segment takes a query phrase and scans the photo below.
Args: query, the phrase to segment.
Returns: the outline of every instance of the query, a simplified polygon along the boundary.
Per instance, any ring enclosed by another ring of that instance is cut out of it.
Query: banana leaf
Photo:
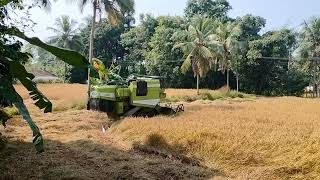
[[[15,36],[20,38],[23,39],[31,44],[42,48],[51,53],[61,60],[69,64],[79,68],[87,68],[90,64],[88,60],[82,55],[79,53],[75,51],[57,47],[47,44],[41,41],[39,38],[35,37],[30,37],[32,38],[27,37],[24,33],[20,31],[16,28],[11,28],[3,30],[5,34]]]
[[[52,103],[37,89],[36,85],[32,80],[35,76],[32,74],[27,72],[24,66],[16,59],[11,59],[8,57],[4,57],[0,56],[0,64],[4,65],[9,72],[8,77],[0,77],[1,82],[0,85],[0,96],[4,97],[13,104],[14,104],[29,125],[33,133],[33,143],[38,153],[39,152],[43,152],[44,148],[44,141],[39,129],[33,121],[21,97],[15,90],[12,84],[12,79],[18,79],[27,90],[28,90],[31,97],[35,102],[35,105],[41,109],[43,109],[45,113],[52,111]],[[86,68],[90,67],[90,64],[86,58],[79,53],[75,51],[64,49],[49,45],[43,42],[38,38],[34,37],[30,38],[25,35],[25,34],[14,27],[10,28],[3,28],[3,26],[0,26],[0,32],[10,36],[15,36],[20,38],[34,45],[42,48],[51,53],[63,61],[69,64],[79,68]]]
[[[5,96],[6,100],[10,101],[19,111],[30,127],[33,133],[33,143],[35,146],[36,150],[40,153],[44,151],[44,143],[42,135],[39,130],[39,129],[33,121],[29,113],[27,108],[23,102],[23,100],[21,96],[16,92],[11,82],[13,82],[8,78],[10,77],[3,77],[2,75],[1,79],[0,90],[0,94],[1,96]]]
[[[7,61],[7,62],[9,66],[9,71],[12,77],[18,79],[27,90],[28,90],[31,97],[35,102],[35,105],[41,109],[43,109],[45,113],[53,111],[52,110],[52,104],[38,89],[35,82],[31,81],[34,77],[34,75],[26,71],[25,67],[18,62],[16,61],[9,61],[11,60]]]

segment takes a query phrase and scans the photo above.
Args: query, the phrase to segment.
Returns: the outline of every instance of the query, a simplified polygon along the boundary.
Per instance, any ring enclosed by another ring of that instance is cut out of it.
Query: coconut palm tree
[[[320,73],[319,75],[320,68],[318,64],[316,59],[320,57],[320,18],[312,18],[308,21],[305,21],[304,24],[303,30],[301,34],[299,52],[300,52],[300,56],[305,60],[307,59],[311,59],[311,61],[306,61],[305,63],[307,67],[311,73],[312,80],[311,80],[314,87],[315,92],[314,92],[317,97],[318,95],[318,88]]]
[[[220,67],[221,70],[227,73],[227,88],[229,91],[229,72],[231,67],[231,63],[232,59],[236,57],[239,52],[239,48],[240,49],[244,47],[244,43],[238,40],[238,38],[241,32],[241,28],[237,24],[230,22],[225,23],[219,22],[218,23],[218,27],[215,31],[209,38],[212,43],[211,45],[215,47],[217,55],[218,55],[218,60]]]
[[[79,4],[80,6],[81,11],[83,10],[84,6],[88,4],[88,3],[92,3],[92,8],[93,12],[92,17],[92,21],[90,37],[89,54],[89,59],[90,63],[92,62],[93,54],[94,33],[95,33],[96,24],[97,12],[101,17],[101,13],[103,9],[104,10],[107,16],[108,22],[112,25],[116,25],[120,23],[122,18],[124,14],[129,13],[133,13],[134,11],[134,0],[94,0],[90,1],[86,0],[80,0]],[[89,78],[90,76],[90,69],[88,69],[88,100],[90,97],[90,87],[91,87]]]
[[[74,50],[79,52],[82,49],[83,45],[80,38],[77,34],[78,29],[76,27],[76,21],[72,20],[71,20],[69,16],[62,16],[57,18],[55,22],[54,27],[48,27],[47,29],[51,31],[56,34],[54,36],[50,37],[48,43],[52,44],[56,46],[68,49]],[[64,68],[64,81],[66,80],[67,66],[66,62]]]
[[[193,22],[189,25],[188,29],[182,32],[176,32],[179,33],[184,33],[186,37],[186,41],[175,45],[173,49],[181,48],[184,53],[186,58],[181,67],[182,72],[185,73],[192,67],[194,74],[197,78],[197,94],[199,94],[199,78],[205,76],[211,67],[217,57],[215,52],[217,51],[215,46],[211,46],[216,42],[213,42],[211,37],[216,28],[215,27],[216,22],[212,19],[202,16],[198,16],[193,19]]]

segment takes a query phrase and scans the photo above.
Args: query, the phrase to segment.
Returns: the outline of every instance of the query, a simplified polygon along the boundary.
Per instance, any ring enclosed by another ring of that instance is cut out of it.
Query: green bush
[[[225,93],[223,93],[219,91],[215,91],[211,93],[212,99],[213,100],[221,99],[225,98]]]

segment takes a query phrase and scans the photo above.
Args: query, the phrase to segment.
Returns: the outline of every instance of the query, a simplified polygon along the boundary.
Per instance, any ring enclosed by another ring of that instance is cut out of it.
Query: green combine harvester
[[[131,116],[146,116],[151,117],[160,114],[171,115],[185,110],[183,104],[175,105],[168,103],[161,103],[161,99],[166,97],[164,90],[161,86],[159,77],[153,76],[147,76],[131,75],[125,80],[115,73],[118,67],[112,66],[107,70],[104,67],[103,63],[97,59],[93,59],[93,64],[95,68],[99,73],[100,80],[94,79],[96,80],[91,79],[92,83],[90,90],[90,98],[88,104],[88,109],[106,112],[111,119],[119,119],[120,117]]]

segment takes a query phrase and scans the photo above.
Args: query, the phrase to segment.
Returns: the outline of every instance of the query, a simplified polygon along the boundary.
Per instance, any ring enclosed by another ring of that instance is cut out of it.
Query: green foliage
[[[195,16],[191,24],[187,30],[183,32],[176,32],[176,37],[178,33],[186,36],[186,42],[176,44],[174,48],[181,48],[186,56],[186,60],[184,62],[181,67],[182,72],[186,73],[191,66],[193,70],[195,76],[198,75],[201,77],[205,76],[209,71],[213,65],[219,64],[220,70],[225,71],[228,73],[227,77],[229,77],[229,69],[236,63],[231,63],[232,60],[239,58],[240,50],[243,46],[243,43],[238,40],[241,33],[241,30],[239,25],[235,23],[229,22],[224,23],[213,19],[201,16]],[[229,78],[227,78],[227,83],[229,86]]]
[[[309,72],[309,80],[311,84],[315,87],[315,91],[318,92],[318,88],[320,81],[319,79],[320,75],[320,69],[319,64],[314,60],[319,60],[320,54],[320,18],[314,17],[307,21],[304,22],[304,26],[301,33],[300,32],[299,41],[298,53],[301,59],[300,65],[302,65],[304,70]]]
[[[173,75],[177,75],[178,73],[173,74],[172,71],[175,68],[180,66],[183,55],[180,51],[171,51],[176,41],[172,37],[175,32],[183,29],[185,24],[185,19],[180,17],[172,16],[174,17],[162,16],[157,18],[158,24],[153,34],[148,43],[150,50],[146,52],[144,60],[147,74],[154,75],[162,76],[164,80],[165,78],[164,85],[167,87],[176,84],[178,77]]]
[[[288,83],[293,74],[290,73],[298,73],[292,69],[288,69],[289,62],[283,60],[279,61],[268,59],[262,57],[289,57],[292,52],[296,42],[294,33],[290,30],[286,29],[281,29],[283,30],[268,32],[259,39],[250,42],[249,47],[250,48],[247,53],[247,57],[250,58],[248,61],[244,62],[241,68],[242,73],[241,79],[244,83],[244,89],[249,92],[260,94],[269,95],[283,95],[287,93],[289,88]],[[300,83],[304,84],[304,78],[302,78]],[[291,75],[288,77],[288,72]],[[299,87],[302,88],[300,91],[305,87]]]
[[[228,11],[232,9],[232,8],[228,1],[226,0],[190,0],[187,2],[187,6],[185,9],[185,15],[189,18],[193,17],[195,15],[203,15],[208,16],[212,18],[217,18],[223,21],[225,21],[229,19],[227,16]]]
[[[122,73],[123,75],[136,74],[146,74],[146,69],[144,65],[144,61],[148,51],[151,49],[149,45],[150,40],[155,31],[155,29],[158,25],[158,21],[150,15],[143,15],[143,13],[140,17],[140,25],[131,29],[127,32],[123,33],[121,36],[121,45],[124,47],[125,51],[122,64]],[[123,68],[126,67],[126,69]]]
[[[248,44],[250,49],[247,54],[248,58],[252,59],[257,58],[262,56],[265,57],[289,57],[289,56],[293,49],[296,42],[295,36],[293,32],[291,30],[287,29],[282,29],[278,31],[271,31],[264,34],[260,39],[252,41]]]
[[[319,57],[320,55],[320,43],[319,45],[320,39],[320,18],[314,18],[316,17],[312,18],[307,22],[305,20],[304,25],[301,35],[300,33],[300,46],[299,51],[300,55],[302,58],[315,57]]]
[[[31,97],[35,102],[35,105],[41,109],[44,109],[44,113],[53,111],[52,110],[52,105],[50,101],[37,89],[36,85],[32,80],[34,77],[34,75],[26,71],[25,67],[18,62],[14,61],[8,61],[8,65],[9,73],[11,74],[12,78],[18,79],[24,87],[28,90]]]
[[[62,60],[71,65],[81,68],[85,68],[89,66],[89,63],[86,58],[77,52],[76,51],[60,48],[50,45],[47,44],[43,42],[38,38],[34,37],[30,38],[26,36],[20,31],[16,28],[7,28],[9,29],[5,29],[4,33],[8,35],[10,35],[18,37],[24,40],[33,45],[40,47],[45,50],[49,52],[58,58]]]
[[[72,19],[71,20],[69,16],[61,16],[56,19],[55,26],[53,27],[48,27],[47,29],[54,33],[55,35],[50,37],[49,41],[47,42],[58,47],[60,47],[77,51],[81,51],[83,45],[79,35],[78,34],[78,29],[75,27],[77,23],[76,21]]]
[[[195,76],[199,74],[201,78],[206,75],[214,62],[213,60],[217,58],[217,54],[215,52],[218,50],[213,45],[215,40],[212,39],[212,34],[216,28],[215,25],[216,22],[212,19],[201,16],[197,16],[193,20],[193,24],[189,25],[188,30],[177,32],[186,35],[186,42],[182,42],[175,45],[173,49],[181,48],[186,58],[181,67],[182,72],[185,73],[192,67]],[[175,36],[180,36],[176,32]]]
[[[70,73],[67,77],[68,81],[72,83],[85,83],[87,78],[87,69],[79,68],[74,68],[74,67],[70,69]]]
[[[240,28],[241,29],[240,40],[245,41],[249,41],[254,40],[260,37],[259,34],[259,33],[264,26],[265,28],[266,21],[265,19],[259,16],[254,16],[250,14],[248,14],[240,18],[239,16],[236,20],[236,21]]]
[[[104,9],[107,16],[108,22],[110,24],[114,26],[116,26],[120,24],[118,23],[124,21],[122,20],[127,20],[124,15],[129,15],[134,12],[134,4],[135,6],[134,0],[110,0],[98,1],[96,0],[92,1],[84,0],[80,0],[80,7],[82,11],[84,7],[87,3],[91,3],[91,2],[95,5],[97,9]]]
[[[71,20],[69,16],[61,16],[56,19],[55,26],[53,27],[48,27],[47,29],[51,31],[55,34],[54,36],[50,37],[48,43],[52,44],[58,47],[64,48],[72,50],[79,52],[83,51],[83,45],[81,39],[81,38],[78,34],[78,29],[75,27],[77,23],[75,20]],[[67,79],[67,77],[70,73],[71,68],[66,64],[68,63],[64,63],[64,67],[63,71],[65,72],[58,74],[63,74],[63,79],[65,83]],[[55,68],[58,69],[62,69],[59,62],[55,61]],[[81,69],[84,70],[84,68]]]
[[[240,60],[243,53],[242,51],[245,47],[245,42],[241,41],[239,41],[239,38],[242,32],[242,30],[238,23],[231,22],[223,23],[219,22],[218,27],[211,37],[210,37],[213,42],[212,45],[216,50],[217,58],[219,66],[222,71],[227,71],[227,84],[229,89],[229,71],[232,67],[235,71],[237,64],[239,58]]]
[[[287,75],[283,77],[287,82],[284,88],[287,92],[285,92],[285,95],[302,96],[304,93],[304,88],[309,85],[309,78],[307,73],[303,71],[299,68],[294,67],[289,70],[287,74]]]
[[[29,72],[47,71],[55,75],[60,79],[63,80],[64,78],[64,69],[60,67],[63,67],[65,63],[62,61],[58,59],[53,55],[45,50],[36,46],[29,44],[27,44],[26,46],[28,49],[24,51],[32,54],[32,58],[30,62],[26,63],[25,66]]]
[[[122,23],[120,25],[116,27],[106,23],[106,22],[105,18],[96,28],[95,39],[94,47],[95,46],[93,53],[95,57],[103,61],[103,62],[106,66],[110,66],[113,62],[123,58],[124,54],[124,49],[121,44],[120,41],[120,35],[125,32],[125,29]],[[91,21],[88,21],[86,26],[80,30],[80,34],[82,41],[84,45],[84,53],[88,58],[89,50],[89,39],[91,28]]]
[[[207,43],[206,48],[210,50],[211,54],[203,48],[193,54],[204,55],[212,63],[202,63],[203,76],[200,80],[201,87],[212,88],[218,88],[226,84],[226,74],[230,74],[230,87],[235,88],[235,78],[239,79],[240,90],[247,92],[268,95],[293,95],[302,89],[310,77],[307,72],[310,65],[307,61],[298,59],[289,65],[282,60],[271,60],[261,59],[262,56],[271,57],[281,57],[286,58],[292,55],[297,45],[295,32],[288,30],[271,31],[264,34],[260,30],[265,27],[266,22],[264,18],[249,14],[232,20],[227,14],[231,7],[226,0],[194,0],[188,2],[185,12],[185,17],[171,16],[152,17],[151,15],[142,15],[137,26],[130,28],[130,14],[124,14],[128,19],[115,28],[105,23],[100,24],[97,31],[94,54],[108,67],[113,63],[121,66],[120,70],[121,76],[125,77],[132,73],[141,74],[157,75],[163,77],[163,87],[190,88],[196,85],[192,71],[198,68],[192,68],[190,59],[184,63],[191,51],[192,43],[192,34],[199,36],[193,39],[203,40]],[[85,54],[88,55],[89,37],[91,25],[90,21],[86,27],[82,29],[80,34],[85,46]],[[199,13],[212,21],[208,26],[212,34],[209,38],[207,33],[199,31],[205,23],[198,19]],[[79,73],[74,77],[86,77]],[[313,27],[311,22],[307,22],[309,27]],[[309,42],[310,37],[304,41]],[[183,65],[183,71],[179,68]],[[172,49],[176,44],[176,49]]]

